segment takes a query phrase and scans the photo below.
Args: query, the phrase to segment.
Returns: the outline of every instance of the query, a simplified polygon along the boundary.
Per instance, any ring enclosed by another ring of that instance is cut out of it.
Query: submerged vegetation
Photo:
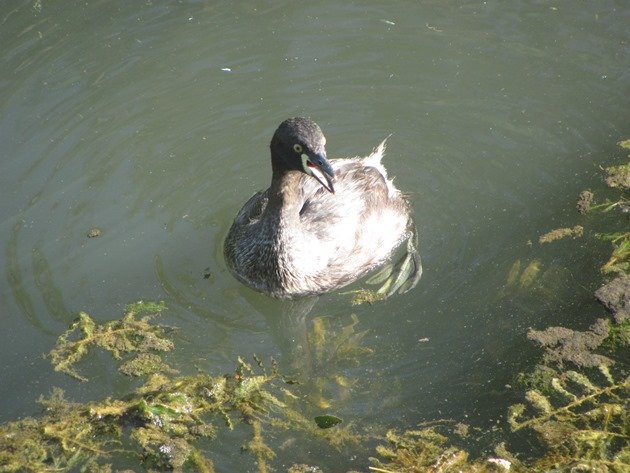
[[[612,317],[595,319],[586,331],[557,327],[529,330],[528,338],[539,345],[543,353],[534,369],[515,376],[513,391],[518,400],[509,407],[505,420],[492,431],[496,444],[481,447],[482,453],[470,454],[471,434],[481,429],[443,420],[422,424],[419,428],[405,431],[371,427],[370,433],[360,432],[351,424],[330,412],[337,399],[348,399],[355,381],[342,374],[344,366],[356,366],[373,352],[362,344],[367,332],[358,330],[359,320],[354,314],[344,326],[326,317],[312,317],[306,339],[310,348],[305,354],[312,366],[311,397],[302,396],[299,383],[281,374],[274,360],[267,366],[254,354],[252,364],[239,357],[232,373],[221,375],[204,373],[182,376],[162,359],[174,346],[171,329],[154,323],[165,307],[163,303],[138,302],[127,307],[121,319],[100,324],[84,311],[58,339],[49,356],[54,369],[84,383],[88,381],[81,368],[95,351],[109,352],[123,375],[138,377],[138,387],[126,396],[79,403],[69,401],[58,387],[39,400],[41,415],[0,424],[0,472],[25,471],[75,471],[107,473],[130,466],[149,471],[188,471],[213,472],[213,441],[236,430],[249,436],[239,450],[250,456],[259,472],[278,471],[271,439],[283,432],[319,438],[335,449],[377,441],[376,454],[365,470],[378,473],[443,472],[630,472],[630,267],[630,232],[596,233],[585,224],[544,234],[539,243],[550,243],[562,238],[592,234],[613,244],[612,256],[601,267],[602,277],[610,278],[594,295],[610,312]],[[628,165],[606,168],[606,183],[621,194],[598,204],[594,191],[581,193],[577,208],[582,215],[619,211],[623,220],[630,205],[628,197]],[[543,257],[516,261],[509,270],[501,297],[513,291],[554,291],[549,281],[559,275],[543,270]],[[284,468],[291,473],[323,473],[321,467],[297,464]],[[356,292],[356,302],[377,302],[378,292]],[[630,140],[619,144],[630,150]]]
[[[268,471],[267,462],[276,456],[263,439],[264,426],[280,430],[303,431],[327,441],[334,447],[360,439],[347,427],[336,426],[343,420],[333,415],[322,415],[309,419],[290,405],[299,399],[289,388],[292,382],[281,377],[273,360],[269,371],[256,355],[253,366],[239,357],[233,374],[214,376],[205,373],[189,376],[170,377],[176,372],[163,362],[159,354],[172,349],[174,344],[166,338],[167,329],[149,322],[165,309],[164,304],[139,302],[128,307],[122,319],[98,325],[87,313],[82,312],[65,333],[60,336],[50,356],[54,368],[80,381],[88,381],[74,368],[93,348],[109,350],[116,360],[122,360],[124,353],[130,359],[120,365],[120,372],[134,376],[149,376],[141,386],[124,398],[78,403],[67,401],[61,389],[54,389],[49,397],[39,399],[44,411],[41,416],[7,423],[0,426],[0,471],[68,471],[79,467],[81,471],[111,471],[110,459],[124,457],[147,468],[162,470],[211,472],[215,469],[203,441],[213,440],[224,430],[234,430],[240,424],[249,428],[251,440],[241,448],[254,456],[260,472]],[[353,331],[357,321],[355,317],[351,324],[329,339],[323,321],[317,324],[313,336],[329,342],[317,345],[320,358],[350,359],[364,352],[357,346],[363,335]],[[331,345],[334,349],[331,355],[325,355]]]
[[[150,468],[179,470],[187,464],[199,471],[213,471],[212,463],[194,444],[194,440],[214,437],[218,429],[214,422],[218,419],[229,428],[234,428],[233,412],[237,412],[255,426],[259,417],[268,414],[274,407],[282,406],[282,402],[263,389],[277,374],[256,374],[248,364],[240,360],[234,375],[213,377],[205,374],[170,379],[166,374],[153,374],[133,393],[122,399],[108,399],[81,404],[66,401],[61,390],[55,388],[49,398],[39,399],[44,411],[42,417],[25,419],[0,426],[0,471],[65,471],[81,465],[82,471],[111,471],[103,461],[115,454],[140,459]],[[96,325],[88,314],[82,313],[67,332],[61,336],[50,355],[55,368],[79,380],[85,380],[72,366],[80,360],[92,346],[104,347],[118,359],[123,352],[145,354],[150,350],[172,349],[172,343],[164,338],[164,330],[160,327],[149,324],[149,315],[137,320],[137,314],[164,310],[164,304],[139,303],[129,306],[122,320]],[[258,436],[254,434],[251,447],[263,463],[265,447]],[[81,334],[76,341],[69,341],[69,335]]]

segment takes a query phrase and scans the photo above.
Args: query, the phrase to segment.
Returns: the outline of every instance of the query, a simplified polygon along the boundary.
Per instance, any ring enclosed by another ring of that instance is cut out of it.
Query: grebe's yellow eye
[[[296,143],[293,146],[294,151],[298,153],[301,153],[303,149],[301,145]]]

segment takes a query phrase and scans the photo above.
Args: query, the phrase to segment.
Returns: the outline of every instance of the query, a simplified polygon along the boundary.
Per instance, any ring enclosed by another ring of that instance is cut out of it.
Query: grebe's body
[[[224,252],[229,267],[237,279],[256,290],[281,298],[291,298],[317,294],[337,289],[354,281],[386,261],[404,240],[415,249],[415,231],[407,200],[394,186],[381,162],[385,147],[384,141],[366,158],[326,160],[325,139],[319,127],[309,119],[293,118],[282,123],[271,141],[272,175],[271,185],[266,191],[255,194],[238,213],[225,241]],[[413,287],[422,273],[417,250],[407,262],[408,269],[403,281],[393,288],[400,289],[403,282],[407,282],[405,289]]]

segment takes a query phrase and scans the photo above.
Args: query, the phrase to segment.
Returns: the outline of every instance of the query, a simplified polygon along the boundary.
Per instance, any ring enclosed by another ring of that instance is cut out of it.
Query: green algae
[[[616,380],[607,368],[602,366],[599,377],[571,370],[557,372],[545,389],[533,389],[526,392],[525,397],[526,402],[511,406],[508,413],[508,422],[513,432],[528,428],[535,431],[546,448],[545,455],[532,461],[528,467],[533,471],[547,471],[551,469],[567,471],[585,466],[591,471],[626,471],[630,463],[630,416],[626,403],[630,393],[630,377],[619,376]]]
[[[53,389],[49,398],[43,398],[39,401],[44,410],[44,415],[38,419],[28,418],[0,425],[0,471],[63,471],[86,463],[95,457],[105,456],[118,450],[119,445],[111,435],[119,433],[120,429],[112,425],[93,422],[88,410],[85,406],[67,401],[60,389]]]
[[[605,181],[609,187],[625,189],[630,189],[630,163],[621,165],[612,166],[605,169],[607,174]]]
[[[122,364],[119,368],[120,372],[128,376],[138,377],[161,372],[174,374],[178,372],[178,371],[172,368],[166,363],[162,359],[158,354],[152,353],[147,353],[143,352],[134,357]]]
[[[610,350],[622,349],[622,348],[630,346],[630,319],[627,319],[619,323],[611,325],[610,331],[608,336],[602,345]]]
[[[151,319],[165,309],[164,303],[140,302],[127,306],[123,319],[107,322],[101,325],[97,324],[91,316],[85,312],[81,312],[66,332],[59,337],[56,345],[49,355],[55,370],[69,375],[83,382],[89,380],[77,371],[74,366],[80,361],[94,348],[100,348],[110,352],[115,359],[120,360],[125,355],[136,353],[142,356],[133,362],[129,362],[123,365],[122,371],[126,374],[137,376],[162,370],[172,370],[168,365],[146,355],[151,352],[165,352],[173,349],[173,342],[166,337],[166,328],[150,324]]]
[[[368,289],[359,289],[351,291],[347,291],[342,294],[353,295],[350,301],[353,306],[365,304],[373,304],[387,299],[387,294],[383,292],[376,291]]]
[[[28,418],[0,426],[0,471],[64,471],[97,459],[107,458],[124,448],[138,457],[147,468],[180,471],[185,468],[192,468],[196,471],[214,471],[212,463],[196,444],[200,438],[214,439],[218,434],[220,424],[232,429],[238,418],[252,426],[253,436],[248,448],[257,458],[260,471],[266,471],[265,462],[273,457],[273,453],[262,441],[262,424],[273,412],[280,416],[286,405],[264,388],[277,376],[254,373],[249,365],[239,362],[234,375],[214,377],[206,374],[169,379],[165,374],[153,374],[138,390],[122,399],[108,399],[81,404],[67,401],[60,390],[54,390],[49,398],[40,400],[45,410],[39,418]]]
[[[145,382],[125,398],[78,403],[68,401],[60,389],[54,389],[49,397],[40,399],[42,415],[0,425],[0,471],[111,471],[111,465],[105,462],[120,455],[137,459],[145,468],[158,470],[214,472],[214,465],[202,445],[217,438],[225,429],[232,430],[239,423],[251,427],[251,439],[243,448],[254,456],[259,472],[269,471],[268,463],[276,456],[264,439],[265,428],[308,432],[327,441],[337,448],[356,438],[349,429],[329,428],[322,434],[316,423],[289,406],[281,397],[294,402],[301,399],[288,389],[273,360],[270,371],[266,369],[262,360],[254,355],[254,365],[239,357],[233,374],[214,376],[204,373],[191,376],[172,376],[176,372],[161,361],[160,355],[174,347],[164,327],[153,325],[150,320],[164,309],[164,304],[141,303],[128,306],[122,319],[99,324],[83,311],[65,333],[60,336],[51,354],[54,368],[80,381],[87,381],[74,367],[92,349],[98,347],[110,352],[115,360],[121,360],[121,373],[145,377]],[[341,336],[323,336],[335,343],[334,347],[344,353],[343,345],[357,337],[353,327],[358,321],[354,319]],[[324,360],[326,351],[324,342],[320,353]],[[124,356],[136,355],[123,363]]]
[[[382,473],[461,472],[500,472],[509,469],[516,471],[513,466],[519,464],[512,457],[502,452],[495,457],[491,456],[485,459],[471,460],[468,452],[461,448],[454,446],[450,435],[439,432],[435,426],[418,430],[409,430],[402,433],[395,430],[388,431],[385,437],[387,443],[379,445],[376,450],[380,458],[370,458],[373,465],[368,468],[371,472]],[[507,465],[507,469],[503,465]]]

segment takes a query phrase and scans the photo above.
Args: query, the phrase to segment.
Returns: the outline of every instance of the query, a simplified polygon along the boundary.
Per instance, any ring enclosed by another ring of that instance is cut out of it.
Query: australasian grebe
[[[292,298],[328,292],[349,284],[385,262],[403,241],[407,240],[407,253],[398,265],[398,274],[387,284],[387,296],[396,291],[404,292],[415,286],[421,276],[422,270],[416,245],[417,237],[407,200],[388,178],[381,161],[385,147],[385,140],[366,158],[326,159],[326,140],[319,126],[309,118],[289,118],[280,124],[271,141],[272,180],[269,188],[252,196],[238,213],[225,241],[224,252],[228,266],[237,279],[256,290],[280,298]]]

